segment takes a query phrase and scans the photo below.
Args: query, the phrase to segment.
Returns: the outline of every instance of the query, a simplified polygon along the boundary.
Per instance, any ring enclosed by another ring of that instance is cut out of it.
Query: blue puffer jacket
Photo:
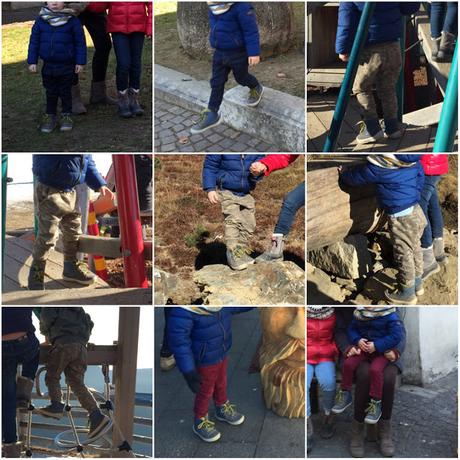
[[[70,18],[65,25],[54,27],[40,17],[38,17],[31,31],[27,61],[29,65],[38,63],[40,57],[44,62],[44,73],[60,74],[73,73],[75,64],[86,65],[86,60],[87,50],[85,36],[81,22],[75,17]]]
[[[33,173],[39,182],[62,191],[71,191],[76,185],[85,183],[95,191],[99,190],[101,186],[106,185],[106,182],[98,171],[91,154],[77,155],[49,155],[37,154],[33,156]]]
[[[396,158],[407,163],[416,162],[414,166],[396,169],[388,169],[369,163],[343,172],[340,177],[344,184],[352,186],[357,186],[369,184],[376,184],[376,193],[378,202],[381,207],[388,214],[395,214],[420,202],[420,194],[424,184],[424,175],[423,168],[419,160],[422,155],[414,154],[396,154]]]
[[[263,176],[256,178],[250,174],[249,169],[252,163],[265,157],[265,155],[226,154],[210,154],[205,157],[202,176],[203,189],[207,192],[217,189],[223,190],[228,190],[240,196],[246,195],[255,188],[256,184]]]
[[[226,357],[232,345],[232,315],[249,311],[255,307],[224,307],[218,312],[207,311],[204,307],[194,307],[201,312],[197,313],[179,307],[170,307],[171,311],[167,323],[167,335],[169,348],[174,355],[179,370],[185,374],[192,372],[196,367],[213,365],[218,363]]]
[[[400,38],[402,29],[402,19],[404,15],[409,15],[418,11],[420,7],[420,2],[411,2],[377,2],[370,24],[368,36],[365,45],[396,41]],[[350,54],[354,39],[362,12],[364,8],[365,2],[340,2],[339,8],[337,34],[336,37],[336,54]]]
[[[348,329],[348,338],[353,345],[357,345],[360,339],[364,338],[374,342],[375,349],[379,353],[383,353],[386,351],[397,347],[400,342],[405,338],[405,333],[404,326],[396,312],[391,314],[373,319],[364,321],[359,320],[354,317]]]
[[[212,48],[222,51],[242,51],[246,50],[248,56],[259,56],[260,52],[259,33],[254,9],[250,2],[235,2],[226,13],[215,15],[209,9],[210,33],[209,39]]]

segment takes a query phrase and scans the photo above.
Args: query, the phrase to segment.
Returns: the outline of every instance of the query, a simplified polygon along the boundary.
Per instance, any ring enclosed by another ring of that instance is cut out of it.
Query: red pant
[[[227,370],[228,358],[226,358],[222,361],[214,365],[204,366],[197,369],[202,380],[200,388],[195,398],[194,411],[196,418],[203,418],[208,412],[209,403],[213,397],[216,406],[221,406],[228,400],[227,395]]]
[[[384,371],[389,362],[385,356],[377,353],[368,354],[362,351],[360,355],[356,355],[346,358],[343,365],[342,374],[342,381],[341,386],[342,390],[346,390],[350,391],[352,387],[354,374],[355,370],[357,369],[361,362],[366,361],[370,362],[369,371],[370,388],[369,395],[374,399],[381,400],[382,398],[384,377]]]

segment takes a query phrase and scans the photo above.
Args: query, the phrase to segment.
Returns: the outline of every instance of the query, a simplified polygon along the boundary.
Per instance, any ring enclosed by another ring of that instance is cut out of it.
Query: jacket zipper
[[[222,346],[225,353],[226,351],[225,345],[226,339],[226,333],[225,328],[222,321],[222,314],[220,311],[218,314],[219,327],[220,326],[223,332],[223,342]]]

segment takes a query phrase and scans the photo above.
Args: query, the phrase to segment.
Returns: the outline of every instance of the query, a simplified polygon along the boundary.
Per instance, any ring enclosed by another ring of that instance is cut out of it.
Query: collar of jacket
[[[355,309],[354,313],[354,317],[358,320],[362,321],[366,321],[370,320],[389,315],[396,312],[396,307],[376,307],[372,310],[367,310],[365,306],[360,306]]]
[[[179,307],[181,308],[189,311],[196,314],[203,315],[209,315],[213,313],[219,312],[223,307]]]
[[[372,154],[367,156],[367,159],[370,163],[385,169],[395,169],[412,167],[415,163],[414,162],[408,163],[396,158],[395,154],[389,153],[391,154]]]

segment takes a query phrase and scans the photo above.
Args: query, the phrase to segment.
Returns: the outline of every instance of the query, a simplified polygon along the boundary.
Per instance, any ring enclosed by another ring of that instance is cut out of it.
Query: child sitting
[[[380,154],[369,155],[367,164],[341,173],[340,178],[343,183],[352,186],[359,186],[372,183],[376,185],[376,194],[379,205],[387,213],[390,237],[393,245],[394,261],[398,270],[397,276],[398,288],[393,292],[385,291],[385,297],[392,304],[417,304],[417,296],[421,296],[424,292],[422,279],[423,269],[422,252],[420,246],[420,239],[426,224],[426,219],[419,204],[421,191],[424,183],[424,172],[419,160],[422,155],[410,154]]]
[[[221,203],[224,220],[225,241],[227,248],[226,255],[229,266],[235,270],[243,270],[250,264],[254,263],[254,259],[250,257],[249,241],[253,234],[256,226],[255,213],[255,202],[250,192],[255,188],[257,180],[250,172],[250,167],[252,163],[261,159],[263,155],[214,154],[206,155],[203,168],[203,187],[211,204]]]
[[[207,2],[209,9],[210,35],[210,43],[214,51],[212,64],[211,93],[207,109],[203,111],[199,123],[191,128],[191,134],[201,133],[221,123],[221,117],[218,112],[223,99],[225,87],[230,71],[232,71],[237,83],[250,89],[247,101],[247,106],[254,107],[259,104],[263,94],[264,88],[255,77],[248,72],[248,66],[257,65],[260,61],[260,48],[258,28],[254,9],[250,2]]]
[[[353,86],[353,91],[363,112],[363,120],[360,132],[355,141],[359,144],[375,142],[385,136],[393,139],[401,136],[401,130],[397,116],[398,110],[398,103],[396,93],[396,84],[401,71],[401,54],[400,41],[404,16],[412,14],[419,10],[421,2],[376,2],[375,9],[370,21],[369,31],[365,45],[360,56],[360,60]],[[351,50],[365,2],[340,2],[336,42],[336,51],[342,61],[348,61]],[[382,107],[385,127],[385,135],[382,131],[378,117],[372,89],[375,84]]]
[[[366,361],[370,362],[369,373],[370,377],[370,402],[364,422],[370,424],[376,424],[380,419],[382,412],[382,396],[384,380],[384,369],[390,362],[385,355],[388,351],[393,351],[399,359],[399,353],[396,347],[404,337],[404,329],[394,307],[357,307],[348,330],[348,339],[353,345],[346,353],[342,371],[341,389],[337,395],[336,403],[331,412],[338,414],[343,412],[352,402],[351,390],[353,383],[354,374],[361,362]]]
[[[46,365],[47,370],[45,379],[51,404],[36,411],[47,417],[58,419],[62,417],[65,405],[62,401],[62,394],[60,380],[63,371],[68,384],[83,408],[89,412],[89,426],[88,439],[93,438],[110,422],[109,418],[102,414],[93,396],[83,382],[87,366],[87,351],[86,346],[88,342],[94,325],[89,316],[82,307],[48,307],[41,309],[40,318],[40,331],[52,345]]]
[[[333,406],[336,390],[336,379],[335,362],[338,352],[334,342],[335,316],[334,307],[321,307],[307,306],[307,396],[307,443],[308,453],[312,449],[314,441],[313,438],[313,425],[311,419],[310,396],[310,388],[313,377],[316,376],[323,393],[323,407],[325,415],[321,432],[321,437],[327,439],[332,437],[335,431],[333,426],[331,410]]]
[[[234,405],[228,400],[227,391],[227,378],[228,354],[232,345],[232,315],[249,311],[254,307],[166,307],[171,309],[167,325],[168,343],[171,351],[174,355],[178,369],[183,375],[192,392],[196,394],[194,408],[194,416],[193,432],[205,442],[214,442],[220,439],[221,434],[215,427],[214,423],[209,420],[208,413],[209,402],[214,398],[216,418],[231,425],[241,425],[244,421],[244,415],[237,412]]]
[[[30,38],[27,61],[31,72],[36,73],[39,58],[43,59],[42,76],[43,85],[46,91],[46,113],[40,127],[41,133],[51,133],[57,125],[57,112],[58,100],[61,99],[62,106],[60,126],[60,131],[70,131],[73,127],[73,122],[71,117],[72,109],[72,86],[75,74],[81,73],[86,62],[86,43],[82,24],[73,14],[73,10],[65,8],[65,2],[47,2],[46,6],[41,9],[40,13],[33,26]]]

